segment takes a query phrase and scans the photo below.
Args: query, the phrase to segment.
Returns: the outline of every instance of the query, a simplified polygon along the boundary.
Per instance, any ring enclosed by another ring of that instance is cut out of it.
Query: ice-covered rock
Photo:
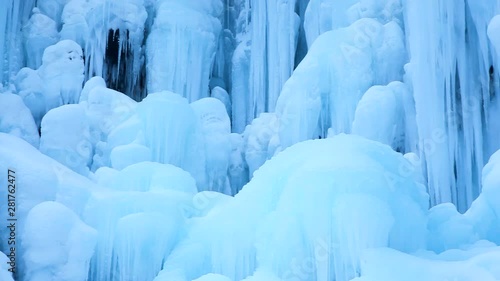
[[[82,222],[75,213],[65,206],[59,203],[48,201],[37,205],[31,209],[26,219],[26,226],[22,235],[22,243],[21,245],[26,252],[23,256],[23,261],[26,268],[23,274],[25,280],[35,281],[42,280],[64,280],[68,281],[87,280],[90,261],[93,254],[97,239],[97,232]]]
[[[25,105],[20,96],[9,93],[0,93],[0,132],[7,133],[23,139],[37,149],[39,145],[39,137],[38,130],[30,111]]]

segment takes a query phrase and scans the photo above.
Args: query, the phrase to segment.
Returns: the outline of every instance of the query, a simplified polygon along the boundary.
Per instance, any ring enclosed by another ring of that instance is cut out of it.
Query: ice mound
[[[307,1],[292,1],[271,0],[262,2],[256,1],[251,2],[235,1],[235,11],[239,11],[239,16],[235,21],[235,48],[232,56],[231,73],[231,93],[233,108],[233,132],[242,133],[246,125],[250,124],[254,118],[265,112],[274,112],[279,95],[284,84],[292,74],[296,65],[295,57],[299,38],[299,30],[301,23],[300,17],[297,13],[297,7],[305,5]]]
[[[84,79],[84,66],[82,49],[78,44],[71,40],[63,40],[45,49],[42,61],[42,65],[38,70],[41,78],[44,80],[45,91],[45,96],[52,108],[65,104],[74,103],[78,102]]]
[[[208,274],[192,281],[230,281],[232,280],[222,275],[216,274]]]
[[[383,25],[372,19],[362,19],[348,27],[328,32],[320,36],[315,42],[307,55],[284,86],[276,110],[279,120],[279,138],[283,148],[303,140],[320,137],[326,137],[328,128],[335,134],[343,132],[350,132],[355,113],[356,106],[364,93],[372,86],[376,84],[384,84],[401,79],[406,54],[404,43],[403,31],[394,21]],[[367,29],[371,31],[364,33]]]
[[[57,23],[57,27],[59,30],[60,24],[61,15],[65,6],[71,0],[38,0],[37,3],[37,7],[40,11],[41,12],[46,15],[50,18]]]
[[[73,104],[78,102],[84,79],[84,65],[82,51],[81,47],[73,41],[69,40],[63,40],[44,49],[42,60],[42,65],[36,70],[28,68],[24,68],[19,71],[16,76],[15,83],[18,93],[23,99],[25,103],[31,111],[37,125],[39,124],[45,113],[52,109],[65,104]]]
[[[230,120],[224,105],[220,100],[213,98],[204,98],[190,104],[199,120],[201,124],[201,130],[204,137],[206,169],[207,184],[206,190],[221,192],[227,194],[231,194],[228,172],[231,149],[231,142],[230,137],[231,129]]]
[[[352,133],[386,144],[392,147],[397,151],[404,152],[417,151],[414,142],[417,137],[414,102],[407,86],[400,82],[393,82],[386,86],[373,86],[362,97],[356,109],[355,115],[352,127]]]
[[[375,249],[367,250],[362,259],[363,260],[361,268],[362,277],[353,279],[352,281],[419,281],[423,280],[430,281],[455,280],[468,281],[475,281],[480,280],[491,281],[498,280],[500,276],[497,265],[500,261],[500,251],[499,247],[491,247],[479,253],[466,254],[470,256],[462,259],[460,257],[450,260],[443,259],[439,257],[431,259],[420,258],[406,254],[390,249]]]
[[[93,150],[92,140],[90,134],[90,125],[84,107],[78,104],[72,104],[63,106],[53,109],[46,114],[42,120],[41,127],[40,152],[56,160],[67,167],[80,174],[86,176],[89,174],[89,168],[92,162]]]
[[[119,92],[107,88],[103,78],[97,76],[90,79],[84,86],[80,99],[80,103],[85,109],[86,119],[88,119],[91,138],[95,149],[94,152],[91,170],[94,171],[103,166],[111,166],[120,169],[132,164],[143,161],[150,160],[150,156],[146,148],[137,144],[125,146],[120,145],[127,144],[126,140],[116,143],[109,143],[109,136],[111,132],[129,118],[135,114],[137,103],[129,97]],[[111,149],[121,146],[113,153]]]
[[[26,226],[22,235],[22,247],[26,252],[23,256],[23,260],[26,268],[24,272],[24,280],[30,280],[34,281],[43,280],[66,280],[68,281],[87,280],[90,260],[94,252],[97,236],[97,232],[82,222],[75,213],[62,204],[55,202],[44,202],[32,208],[25,220]]]
[[[0,132],[7,133],[20,138],[29,143],[37,149],[39,145],[39,137],[37,125],[36,125],[29,109],[25,105],[22,99],[17,95],[9,93],[0,93]]]
[[[180,275],[188,281],[209,273],[223,274],[233,280],[241,280],[259,272],[267,272],[268,280],[295,278],[303,280],[346,280],[358,276],[361,264],[360,256],[365,248],[390,247],[406,252],[412,252],[425,246],[426,214],[428,206],[428,197],[423,186],[417,182],[414,174],[402,174],[398,169],[411,163],[387,146],[358,137],[343,134],[329,139],[302,142],[281,152],[256,171],[252,180],[232,200],[208,213],[193,225],[186,239],[182,241],[165,263],[163,272],[157,279]],[[196,259],[191,258],[196,251]]]
[[[42,154],[35,148],[23,140],[7,134],[0,133],[0,167],[4,172],[0,174],[0,180],[7,183],[7,174],[8,168],[15,172],[16,180],[16,195],[17,241],[18,245],[23,245],[23,235],[28,214],[32,208],[41,203],[47,201],[56,201],[64,205],[77,215],[81,215],[91,192],[96,186],[90,180],[75,173],[66,167],[54,160]],[[26,269],[21,261],[21,257],[25,254],[29,254],[24,247],[17,247],[17,251],[19,271],[23,273]],[[4,250],[8,248],[7,239],[8,232],[1,231],[0,234],[2,236],[0,250]],[[7,199],[7,188],[0,190],[0,196]],[[7,212],[1,212],[2,220],[6,220]],[[46,222],[47,218],[38,220],[41,222]],[[68,215],[68,210],[63,213]]]
[[[147,57],[147,84],[148,92],[172,91],[186,98],[191,102],[209,96],[209,81],[222,27],[218,18],[222,10],[222,1],[216,0],[194,1],[164,0],[157,3],[156,17],[147,41],[146,53]]]
[[[192,199],[196,190],[195,181],[188,173],[170,165],[157,163],[145,162],[130,166],[119,172],[105,171],[98,170],[100,184],[106,182],[110,188],[93,193],[85,210],[84,221],[99,231],[96,254],[93,259],[89,276],[96,280],[109,281],[118,276],[123,280],[150,280],[160,272],[162,263],[185,232],[185,219],[193,214]]]

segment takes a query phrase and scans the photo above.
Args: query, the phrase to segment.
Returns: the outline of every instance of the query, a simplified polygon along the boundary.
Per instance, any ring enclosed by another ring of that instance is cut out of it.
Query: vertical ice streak
[[[28,18],[35,4],[36,0],[27,0],[23,1],[13,0],[6,0],[2,2],[0,10],[0,85],[8,83],[14,74],[23,67],[24,56],[22,50],[22,36],[19,36],[22,27]]]
[[[172,91],[186,98],[191,102],[209,96],[209,84],[212,68],[215,61],[216,52],[222,27],[218,17],[222,12],[222,2],[218,0],[200,1],[159,1],[156,18],[146,44],[147,64],[147,83],[148,93],[163,91]]]
[[[485,150],[489,138],[486,130],[490,97],[490,87],[488,79],[489,59],[490,53],[486,39],[486,28],[490,18],[495,1],[482,1],[478,2],[466,1],[404,1],[406,17],[405,25],[411,59],[408,73],[413,87],[419,136],[419,151],[424,163],[432,205],[448,201],[455,203],[460,211],[465,211],[480,192],[480,174],[485,160],[492,153]]]

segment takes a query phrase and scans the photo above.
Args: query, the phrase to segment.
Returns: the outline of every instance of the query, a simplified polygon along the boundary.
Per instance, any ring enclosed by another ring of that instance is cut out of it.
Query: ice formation
[[[190,103],[201,98],[209,96],[209,80],[216,53],[219,35],[222,27],[218,18],[223,8],[221,0],[195,1],[197,0],[181,1],[164,0],[158,2],[157,15],[147,42],[147,63],[148,91],[152,93],[163,91],[171,91],[187,98]]]
[[[9,266],[10,260],[4,253],[0,252],[0,262],[2,265],[0,268],[0,276],[2,279],[0,280],[10,281],[14,281],[12,274],[9,270]]]
[[[319,37],[311,47],[308,54],[294,72],[292,76],[284,85],[277,105],[276,112],[279,118],[279,136],[282,147],[287,147],[298,142],[317,137],[326,137],[329,128],[335,134],[344,132],[350,133],[356,107],[363,94],[373,85],[383,85],[396,80],[402,79],[403,67],[406,55],[403,32],[397,23],[392,22],[382,25],[374,19],[361,19],[348,27],[328,32]]]
[[[496,0],[341,0],[4,0],[0,12],[0,171],[0,186],[7,181],[6,170],[16,170],[17,249],[19,280],[114,281],[220,281],[335,280],[339,281],[442,280],[498,280],[500,237],[499,204],[500,168],[500,106],[498,102],[500,58],[500,6]],[[12,280],[4,254],[0,254],[0,280]],[[7,231],[0,231],[0,251],[8,254]],[[8,190],[0,188],[0,198],[6,198]],[[2,209],[0,215],[4,222],[8,216]]]
[[[25,105],[19,96],[9,93],[0,93],[0,132],[7,133],[19,137],[38,149],[40,136],[39,138],[38,130],[30,111]]]
[[[97,232],[93,229],[83,223],[75,213],[65,206],[56,202],[44,202],[37,205],[31,209],[26,218],[26,224],[23,235],[22,242],[22,247],[26,252],[23,257],[23,259],[26,269],[24,273],[24,280],[86,280],[89,268],[90,260],[93,254],[97,236]]]
[[[48,112],[44,117],[41,124],[40,152],[47,155],[68,167],[74,171],[85,176],[88,175],[93,153],[93,149],[90,131],[90,126],[85,114],[85,109],[80,105],[72,104],[74,105],[67,105],[56,108]],[[61,139],[61,135],[67,136]]]

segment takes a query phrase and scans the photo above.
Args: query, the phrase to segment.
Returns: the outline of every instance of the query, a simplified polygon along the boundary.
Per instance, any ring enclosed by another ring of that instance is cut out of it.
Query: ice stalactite
[[[230,120],[226,110],[222,102],[214,98],[203,98],[190,104],[198,118],[199,118],[205,146],[206,176],[208,185],[205,189],[211,191],[215,191],[227,194],[232,195],[228,174],[229,163],[231,150],[230,127]]]
[[[19,36],[22,26],[26,23],[35,4],[36,0],[28,0],[24,1],[12,0],[7,0],[2,2],[2,7],[0,10],[0,84],[7,84],[13,77],[15,73],[24,66],[24,58],[22,50],[23,47],[22,36]]]
[[[465,211],[480,192],[481,170],[487,157],[493,152],[487,147],[498,147],[498,140],[492,139],[492,132],[489,123],[499,118],[499,112],[494,110],[496,101],[493,94],[498,92],[498,88],[491,80],[498,81],[498,74],[494,73],[496,62],[490,60],[493,52],[489,46],[486,33],[488,24],[496,8],[496,1],[460,1],[456,2],[438,1],[404,1],[405,25],[411,59],[407,74],[412,86],[415,100],[418,132],[420,141],[419,151],[424,166],[432,203],[453,202],[460,211]]]
[[[144,86],[145,79],[144,64],[144,48],[143,44],[145,24],[148,16],[143,0],[136,0],[128,2],[116,0],[106,0],[89,10],[87,17],[87,22],[90,29],[89,40],[84,48],[85,52],[87,68],[87,79],[94,76],[100,76],[105,79],[109,87],[125,93],[132,98],[136,100],[142,100],[146,94],[146,90]]]
[[[274,112],[279,94],[283,85],[291,75],[295,66],[295,58],[299,34],[300,17],[295,13],[296,1],[247,1],[244,9],[241,10],[237,23],[239,30],[237,41],[238,45],[233,55],[232,72],[232,87],[231,92],[233,107],[233,112],[241,112],[233,115],[233,132],[242,133],[246,125],[250,124],[252,120],[264,112]]]
[[[149,93],[164,91],[170,91],[187,98],[191,102],[209,96],[210,92],[209,84],[222,29],[222,25],[218,18],[222,12],[223,6],[221,0],[199,1],[178,1],[167,0],[158,2],[157,15],[147,40],[147,87]]]

